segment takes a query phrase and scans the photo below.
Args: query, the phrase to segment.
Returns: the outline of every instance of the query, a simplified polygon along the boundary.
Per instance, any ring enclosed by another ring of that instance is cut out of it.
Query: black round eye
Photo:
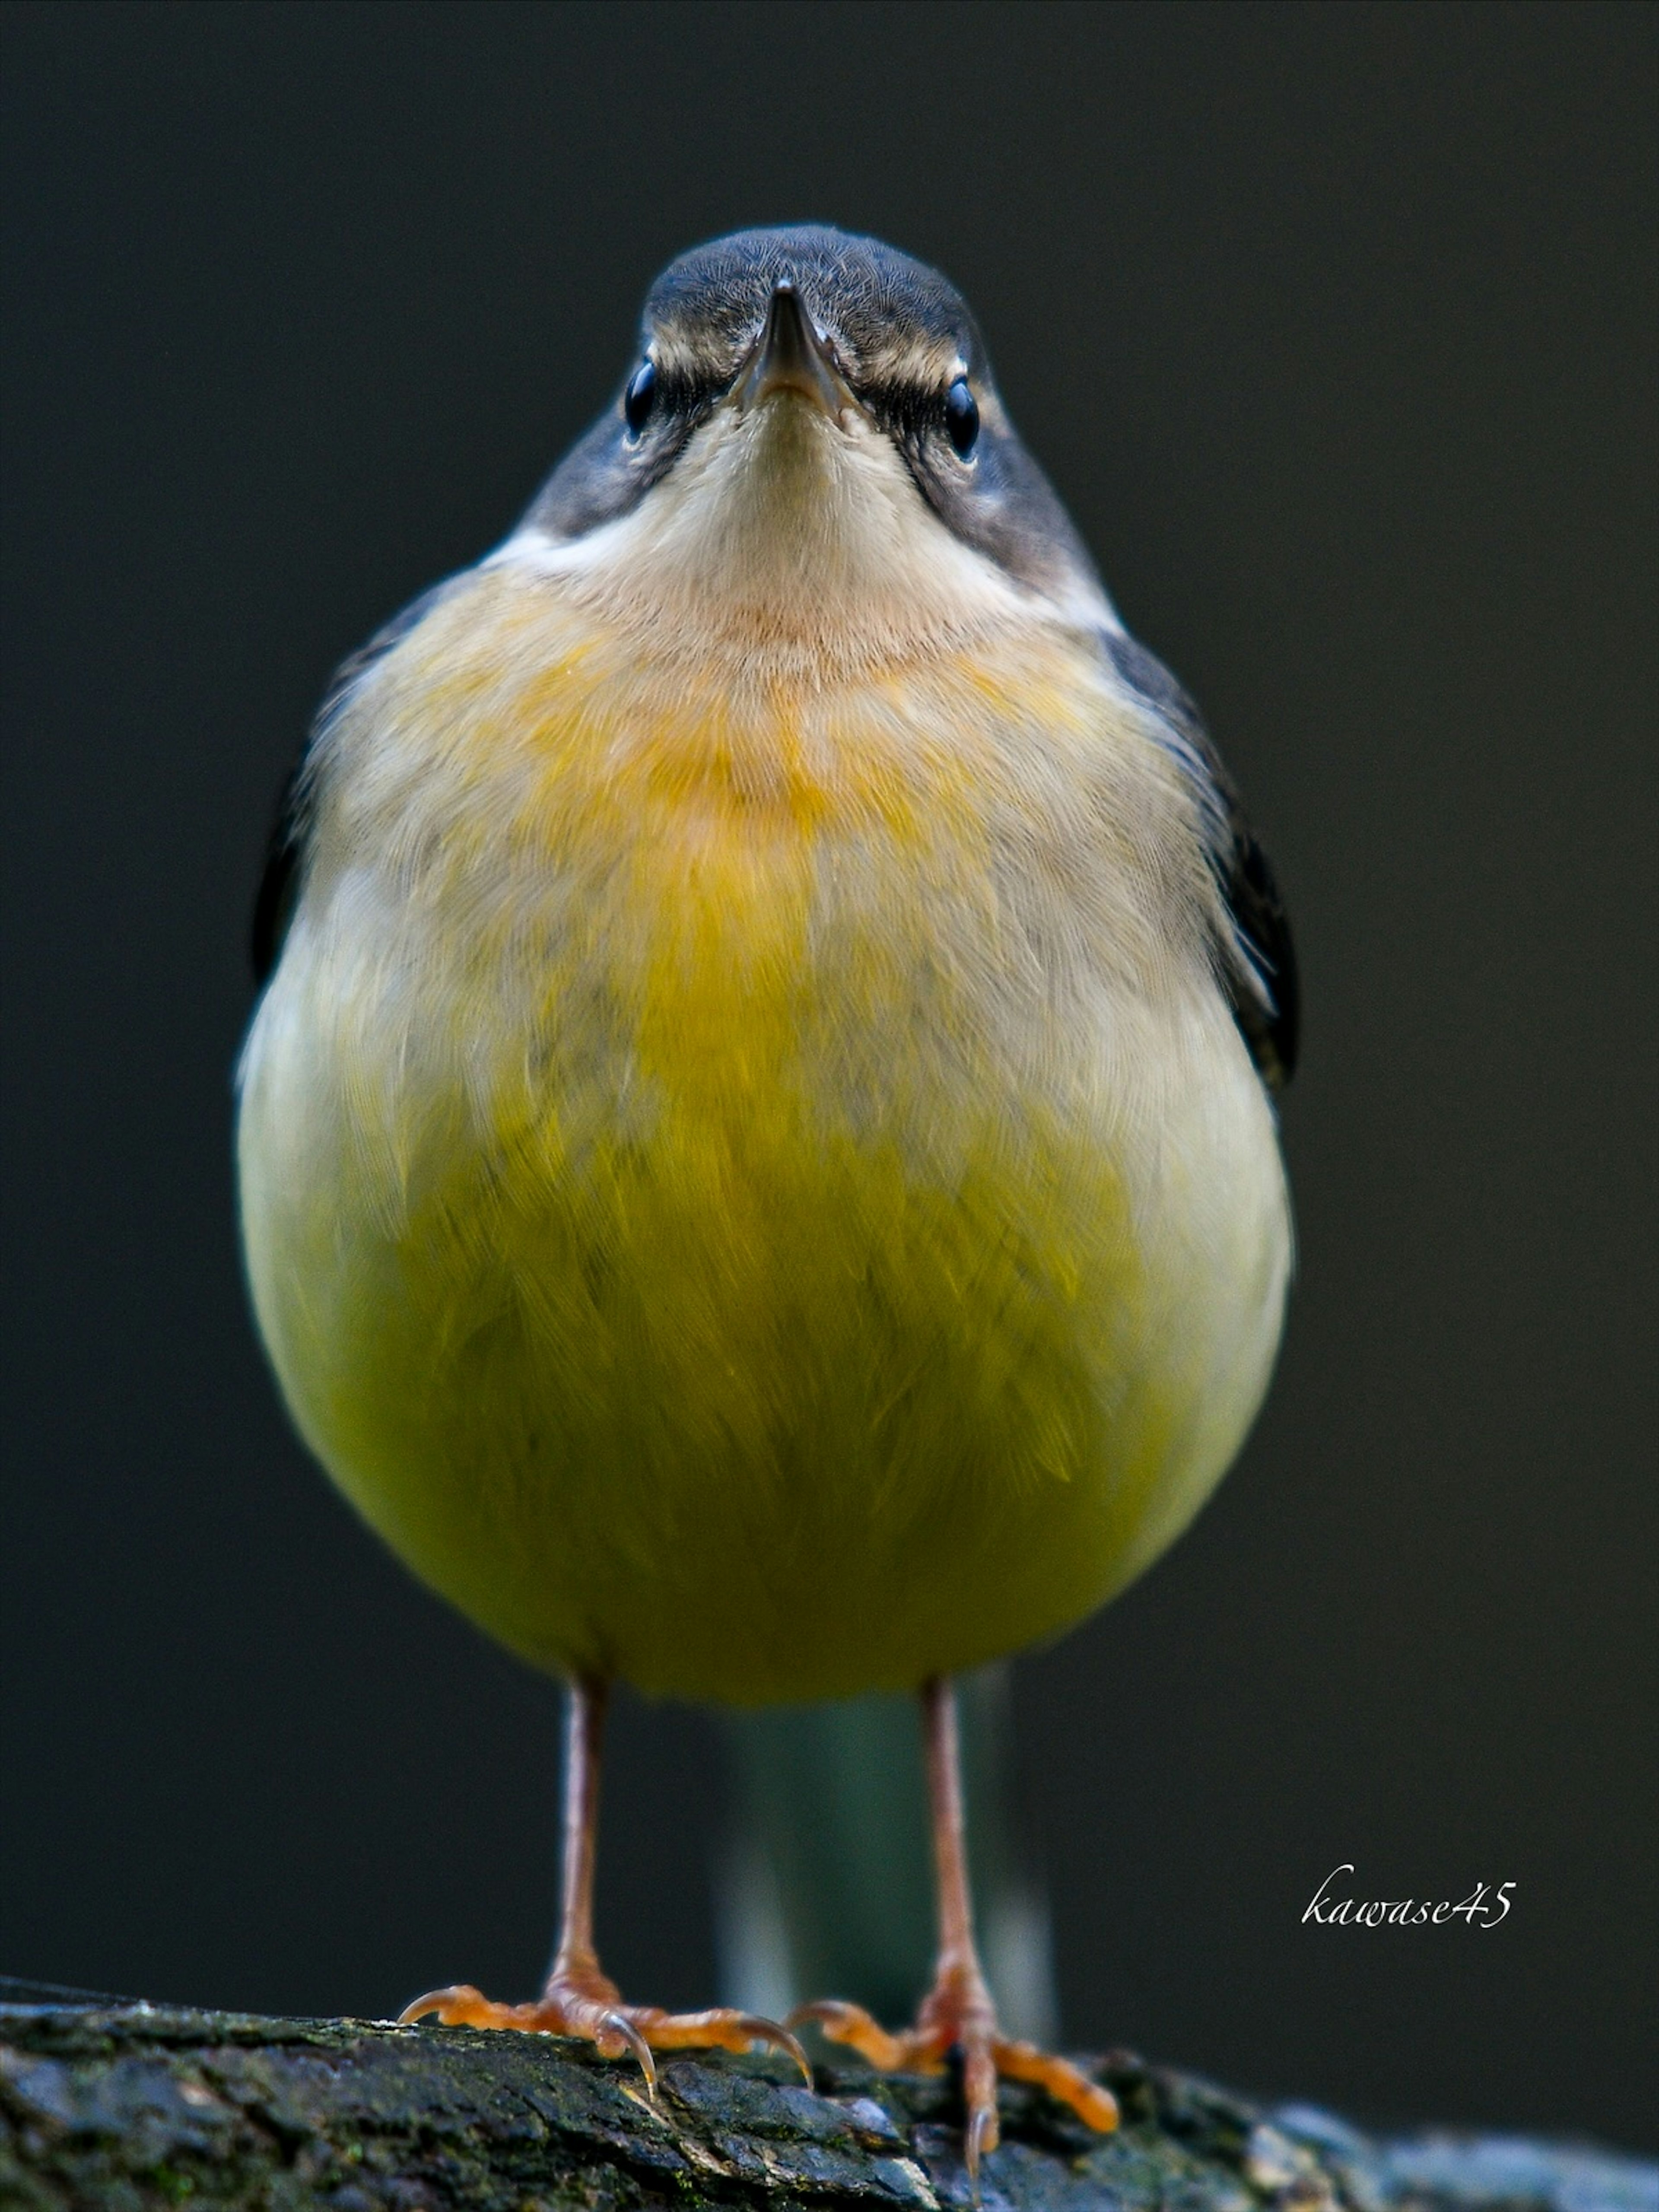
[[[653,362],[647,358],[634,374],[626,389],[623,402],[624,415],[629,434],[636,438],[641,434],[652,412],[657,385],[657,373]]]
[[[980,425],[979,410],[967,380],[959,377],[948,387],[945,401],[945,429],[957,457],[966,459],[971,453],[978,438]]]

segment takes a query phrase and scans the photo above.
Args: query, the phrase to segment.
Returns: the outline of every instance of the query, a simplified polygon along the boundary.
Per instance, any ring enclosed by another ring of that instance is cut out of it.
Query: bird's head
[[[1109,611],[1094,569],[1057,498],[1008,421],[966,302],[937,272],[879,242],[823,227],[744,231],[691,251],[668,266],[647,297],[639,353],[615,402],[553,475],[513,544],[603,587],[613,600],[781,637],[939,637],[1038,605],[1091,626]]]

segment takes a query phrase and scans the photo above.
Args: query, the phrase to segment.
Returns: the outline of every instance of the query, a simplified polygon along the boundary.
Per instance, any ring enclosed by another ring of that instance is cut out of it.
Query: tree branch
[[[970,2205],[952,2082],[878,2077],[852,2067],[823,2068],[813,2095],[771,2062],[669,2061],[654,2110],[635,2071],[568,2043],[507,2033],[211,2013],[112,2002],[0,2002],[0,2203],[46,2212],[61,2209],[329,2205],[336,2212],[636,2212],[794,2206],[928,2212]],[[1271,2115],[1212,2087],[1116,2053],[1101,2069],[1125,2111],[1119,2134],[1097,2137],[1031,2092],[1004,2089],[1004,2146],[986,2162],[984,2212],[1659,2212],[1659,2171],[1607,2154],[1489,2139],[1382,2144],[1301,2107]]]

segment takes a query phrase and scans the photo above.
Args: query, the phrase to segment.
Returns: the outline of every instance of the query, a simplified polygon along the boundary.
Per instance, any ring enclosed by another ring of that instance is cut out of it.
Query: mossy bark
[[[142,2212],[165,2206],[333,2207],[335,2211],[635,2212],[635,2208],[891,2207],[914,2212],[970,2204],[952,2082],[824,2069],[811,2094],[774,2062],[669,2061],[654,2108],[636,2071],[562,2041],[473,2031],[257,2017],[137,2005],[0,2004],[0,2200],[7,2207]],[[1118,2134],[1095,2137],[1034,2093],[1004,2090],[1004,2145],[988,2160],[981,2196],[988,2212],[1659,2212],[1659,2174],[1631,2160],[1517,2143],[1376,2143],[1327,2116],[1299,2110],[1271,2114],[1202,2083],[1115,2053],[1100,2068],[1125,2111]]]

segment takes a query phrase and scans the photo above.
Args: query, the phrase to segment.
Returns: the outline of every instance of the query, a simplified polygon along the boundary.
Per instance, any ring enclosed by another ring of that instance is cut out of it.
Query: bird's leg
[[[571,2036],[592,2042],[606,2058],[633,2052],[653,2096],[657,2084],[653,2051],[718,2047],[741,2052],[757,2041],[783,2051],[795,2061],[811,2087],[811,2069],[796,2037],[774,2021],[724,2007],[686,2014],[627,2003],[600,1966],[593,1942],[593,1896],[603,1730],[607,1697],[605,1683],[576,1680],[568,1691],[561,1909],[557,1950],[539,2000],[515,2005],[489,2001],[471,1984],[431,1991],[404,2009],[400,2025],[434,2014],[442,2023]]]
[[[981,2156],[995,2148],[999,2138],[996,2087],[999,2077],[1037,2083],[1102,2132],[1116,2127],[1119,2114],[1114,2097],[1068,2062],[1000,2034],[975,1942],[966,1856],[956,1704],[951,1683],[938,1678],[925,1685],[921,1696],[939,1912],[939,1940],[934,1980],[912,2028],[895,2035],[886,2031],[862,2007],[832,1999],[803,2007],[793,2018],[816,2020],[828,2038],[851,2045],[878,2069],[939,2072],[953,2049],[961,2055],[966,2113],[966,2163],[975,2181]]]

